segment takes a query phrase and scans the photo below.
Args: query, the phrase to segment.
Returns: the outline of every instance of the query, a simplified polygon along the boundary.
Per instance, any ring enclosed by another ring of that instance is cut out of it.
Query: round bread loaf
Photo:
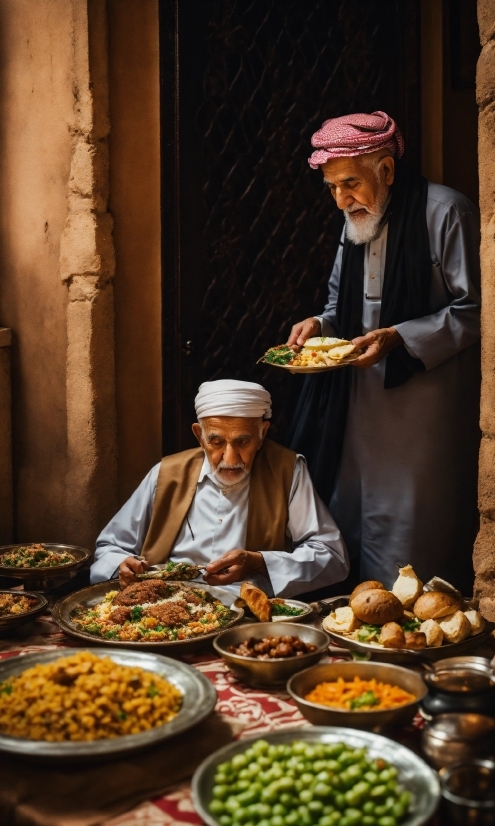
[[[460,608],[460,603],[458,599],[452,595],[439,591],[424,592],[416,601],[412,610],[417,618],[423,621],[430,619],[438,619],[454,613]]]
[[[360,593],[364,591],[374,589],[378,589],[385,590],[385,586],[381,582],[371,580],[373,581],[365,581],[356,586],[352,592],[350,596],[350,602]]]
[[[404,609],[402,604],[396,596],[387,590],[375,588],[363,591],[355,596],[350,602],[352,610],[357,618],[365,623],[376,625],[382,625],[386,623],[398,621],[403,615]]]

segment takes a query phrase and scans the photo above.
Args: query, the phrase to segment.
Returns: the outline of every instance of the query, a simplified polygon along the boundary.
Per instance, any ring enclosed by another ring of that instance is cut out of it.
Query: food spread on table
[[[383,584],[377,581],[363,582],[355,588],[349,599],[349,605],[337,608],[323,620],[322,626],[326,630],[360,642],[391,649],[421,650],[427,647],[438,647],[444,644],[458,643],[483,631],[486,624],[478,611],[466,605],[460,593],[448,583],[435,578],[424,587],[410,564],[399,569],[399,576],[390,591],[386,590]]]
[[[169,561],[162,569],[149,571],[143,574],[138,574],[137,578],[139,581],[151,579],[187,581],[195,579],[199,576],[202,570],[200,567],[187,562],[177,562]]]
[[[261,359],[265,363],[277,366],[305,368],[326,368],[331,367],[354,360],[358,357],[359,351],[352,342],[342,339],[327,337],[309,338],[298,353],[286,345],[280,345],[270,348]]]
[[[207,591],[199,587],[186,586],[157,579],[150,579],[128,585],[122,591],[115,590],[109,591],[101,602],[91,607],[76,606],[71,613],[71,621],[76,628],[92,635],[109,640],[154,642],[184,640],[204,635],[223,628],[233,618],[233,613]]]
[[[236,646],[232,645],[227,649],[230,653],[260,660],[278,659],[299,656],[312,652],[317,650],[317,646],[311,643],[306,643],[296,636],[283,635],[279,637],[273,636],[269,636],[259,639],[252,637],[242,642]]]
[[[99,657],[88,651],[81,651],[74,655],[63,657],[51,663],[32,667],[0,684],[0,733],[32,740],[61,741],[89,741],[140,733],[165,724],[172,720],[180,710],[183,698],[182,693],[166,679],[140,668],[119,665],[107,656]]]
[[[325,826],[395,826],[403,821],[411,809],[412,795],[403,788],[398,780],[398,769],[381,758],[371,758],[365,748],[355,749],[344,743],[311,743],[295,740],[289,744],[271,745],[263,740],[257,740],[243,752],[218,765],[214,777],[209,810],[221,826],[246,823],[267,824],[271,826],[300,826],[312,824]]]
[[[417,697],[398,686],[378,681],[374,678],[370,680],[363,680],[356,675],[352,681],[346,681],[340,676],[336,681],[320,683],[303,698],[309,702],[345,710],[355,710],[362,711],[393,709],[414,701]]]
[[[300,608],[288,605],[283,599],[279,598],[269,599],[267,595],[259,588],[247,582],[241,584],[240,594],[240,598],[248,608],[260,622],[270,622],[275,617],[285,616],[292,617],[298,617],[305,613],[304,608]]]
[[[0,593],[0,617],[15,616],[29,611],[36,607],[39,603],[39,600],[34,597],[25,595],[21,593]]]
[[[70,553],[66,551],[56,551],[48,549],[42,544],[37,543],[32,545],[19,547],[6,552],[0,558],[0,565],[15,568],[37,568],[54,567],[68,564],[75,561],[75,557]]]

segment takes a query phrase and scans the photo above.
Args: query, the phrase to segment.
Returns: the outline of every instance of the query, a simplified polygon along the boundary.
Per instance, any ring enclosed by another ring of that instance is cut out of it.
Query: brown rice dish
[[[182,640],[201,636],[223,628],[232,618],[232,612],[203,588],[176,584],[160,580],[150,579],[130,585],[121,591],[110,591],[102,602],[90,608],[78,605],[71,614],[71,622],[75,628],[100,638],[124,641],[164,642]]]
[[[75,561],[75,557],[70,553],[66,551],[55,551],[47,549],[43,544],[34,544],[29,546],[19,547],[7,552],[0,557],[0,565],[13,568],[35,568],[54,567],[68,564]]]
[[[99,657],[86,650],[45,665],[39,664],[0,684],[0,730],[1,734],[33,740],[59,741],[90,741],[140,733],[168,723],[178,714],[182,703],[182,693],[164,678],[140,668],[119,665],[108,657]]]
[[[0,617],[13,616],[27,612],[33,609],[39,604],[39,600],[33,597],[29,597],[20,593],[21,594],[9,593],[0,593]]]

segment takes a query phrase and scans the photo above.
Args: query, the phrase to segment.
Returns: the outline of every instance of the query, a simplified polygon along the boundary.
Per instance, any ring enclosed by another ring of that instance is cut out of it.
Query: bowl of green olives
[[[407,748],[387,738],[370,732],[338,727],[314,727],[305,729],[289,729],[268,733],[262,738],[247,738],[228,745],[207,758],[195,772],[192,784],[193,803],[206,826],[423,826],[436,810],[440,797],[440,790],[437,775],[425,762]]]

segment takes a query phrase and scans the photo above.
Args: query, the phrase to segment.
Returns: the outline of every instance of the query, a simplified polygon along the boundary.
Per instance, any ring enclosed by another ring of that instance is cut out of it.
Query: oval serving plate
[[[90,652],[98,656],[108,656],[118,665],[138,667],[156,674],[174,684],[183,694],[182,706],[176,717],[166,724],[143,733],[99,740],[71,742],[53,742],[32,740],[0,734],[0,750],[19,756],[45,760],[49,759],[71,761],[117,758],[126,753],[143,750],[188,730],[211,714],[216,704],[217,694],[212,684],[201,672],[181,662],[150,652],[127,651],[112,649],[106,650],[87,648]],[[80,653],[81,649],[69,648],[34,653],[10,658],[0,662],[0,683],[38,664],[47,664],[66,656]]]
[[[306,603],[292,599],[284,599],[284,603],[288,606],[293,608],[302,609],[303,613],[291,616],[287,615],[272,614],[272,622],[290,622],[295,623],[306,620],[309,616],[313,614],[313,608]]]
[[[385,759],[398,768],[400,783],[413,795],[413,809],[405,819],[401,821],[401,826],[421,826],[427,822],[437,807],[440,797],[439,781],[435,772],[420,758],[406,747],[383,736],[369,732],[341,727],[311,727],[313,728],[288,729],[264,734],[257,737],[243,739],[220,749],[205,760],[195,772],[192,782],[192,794],[194,807],[204,822],[210,826],[218,826],[219,821],[208,811],[215,772],[219,764],[246,750],[256,739],[262,739],[274,745],[290,743],[295,740],[303,740],[310,743],[332,743],[341,741],[354,748],[367,748],[372,757]]]
[[[343,361],[337,362],[335,365],[318,367],[309,367],[285,365],[273,364],[269,362],[262,362],[274,367],[278,367],[288,371],[294,374],[298,373],[305,374],[313,374],[325,372],[337,369],[346,366],[359,358],[359,354],[353,358],[349,358]]]
[[[232,611],[232,618],[228,623],[220,628],[199,637],[195,637],[185,640],[151,642],[139,641],[124,641],[113,639],[103,639],[80,630],[72,623],[70,614],[77,605],[82,605],[87,608],[91,608],[103,601],[108,592],[118,589],[118,580],[110,580],[76,591],[57,602],[52,611],[53,617],[61,629],[71,636],[96,645],[103,645],[120,648],[144,650],[161,650],[166,649],[172,653],[188,653],[195,646],[197,647],[205,641],[210,641],[223,631],[240,623],[244,616],[244,610],[240,607],[235,605],[235,595],[225,589],[214,586],[204,585],[192,582],[173,582],[174,585],[181,584],[189,588],[199,587],[209,593]]]
[[[12,594],[18,596],[26,596],[37,600],[37,604],[31,609],[20,614],[12,614],[0,616],[0,632],[13,630],[18,627],[34,619],[41,614],[47,609],[48,603],[47,599],[39,593],[11,590],[0,590],[0,595],[5,594]]]
[[[377,643],[368,643],[358,641],[329,630],[325,629],[333,642],[340,647],[383,662],[397,663],[402,662],[412,663],[422,658],[434,661],[449,657],[454,657],[475,648],[488,639],[495,628],[495,623],[486,622],[484,631],[461,642],[443,644],[438,647],[429,647],[416,651],[405,649],[387,649]],[[335,608],[349,605],[349,596],[340,596],[324,601],[320,601],[319,605],[325,607],[325,615]],[[330,607],[330,611],[326,611],[326,607]]]
[[[2,565],[2,556],[9,551],[27,547],[35,543],[19,543],[0,547],[0,575],[6,577],[18,579],[41,580],[58,576],[76,569],[89,559],[90,555],[90,551],[81,547],[63,544],[45,543],[38,543],[43,545],[45,549],[55,551],[65,551],[72,554],[75,558],[72,562],[62,565],[39,567],[19,568]]]

